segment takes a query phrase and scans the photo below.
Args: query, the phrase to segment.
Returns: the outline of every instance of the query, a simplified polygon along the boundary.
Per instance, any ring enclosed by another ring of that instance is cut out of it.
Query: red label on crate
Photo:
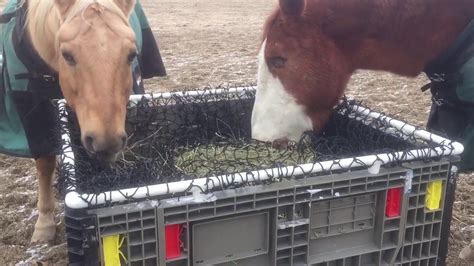
[[[180,224],[176,224],[174,225],[169,225],[165,227],[165,233],[166,259],[172,259],[181,256],[180,237],[181,230],[182,226]]]
[[[386,217],[395,217],[400,215],[401,199],[402,188],[392,188],[394,189],[390,189],[387,191],[386,210]]]

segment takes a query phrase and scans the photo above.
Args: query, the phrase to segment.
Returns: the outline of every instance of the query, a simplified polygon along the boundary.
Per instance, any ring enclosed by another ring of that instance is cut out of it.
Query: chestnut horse
[[[280,0],[279,5],[265,23],[263,40],[259,55],[258,82],[257,94],[252,116],[252,137],[262,141],[288,142],[298,140],[303,132],[309,130],[319,131],[329,119],[333,107],[341,97],[352,73],[358,69],[378,70],[387,71],[401,75],[415,77],[422,72],[425,66],[435,59],[454,42],[457,37],[474,17],[474,1],[466,0],[317,0]]]
[[[135,0],[28,0],[26,24],[27,35],[33,47],[41,58],[58,74],[61,91],[70,106],[77,114],[83,144],[90,153],[105,161],[113,161],[126,145],[125,121],[127,100],[132,91],[132,78],[131,64],[137,54],[136,37],[129,23],[129,17],[135,5]],[[39,215],[31,241],[36,242],[48,242],[54,239],[56,230],[53,213],[55,204],[52,186],[56,157],[52,156],[36,158],[36,165],[39,177],[38,204]]]

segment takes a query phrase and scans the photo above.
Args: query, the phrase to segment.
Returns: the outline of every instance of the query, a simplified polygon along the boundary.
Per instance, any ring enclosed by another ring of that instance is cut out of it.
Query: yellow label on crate
[[[103,242],[103,249],[104,265],[107,266],[120,266],[121,262],[120,258],[121,256],[125,262],[126,258],[120,249],[123,244],[124,240],[124,238],[119,235],[113,235],[111,236],[107,236],[102,238]]]
[[[429,210],[435,210],[440,208],[441,199],[442,195],[442,188],[443,184],[442,180],[437,180],[429,183],[428,184],[426,194],[425,203],[425,207]]]

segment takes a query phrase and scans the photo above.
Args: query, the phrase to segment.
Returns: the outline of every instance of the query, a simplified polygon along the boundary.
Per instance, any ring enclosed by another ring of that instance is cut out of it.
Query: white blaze
[[[293,96],[287,92],[278,77],[274,77],[269,70],[265,60],[264,54],[266,43],[266,39],[262,45],[258,58],[259,62],[257,91],[251,120],[252,134],[252,138],[262,141],[273,141],[280,138],[287,138],[293,141],[299,140],[303,132],[310,130],[313,128],[311,119],[305,114],[303,106],[298,104]]]

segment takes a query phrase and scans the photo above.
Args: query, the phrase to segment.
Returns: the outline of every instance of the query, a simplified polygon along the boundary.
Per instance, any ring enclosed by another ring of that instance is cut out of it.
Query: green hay
[[[201,145],[191,149],[179,151],[175,159],[175,167],[183,173],[195,177],[207,177],[212,175],[238,173],[286,165],[286,166],[302,164],[316,161],[317,155],[308,142],[303,142],[294,147],[286,149],[275,149],[268,145],[263,143],[254,143],[248,144],[241,142],[234,144],[213,144]]]

